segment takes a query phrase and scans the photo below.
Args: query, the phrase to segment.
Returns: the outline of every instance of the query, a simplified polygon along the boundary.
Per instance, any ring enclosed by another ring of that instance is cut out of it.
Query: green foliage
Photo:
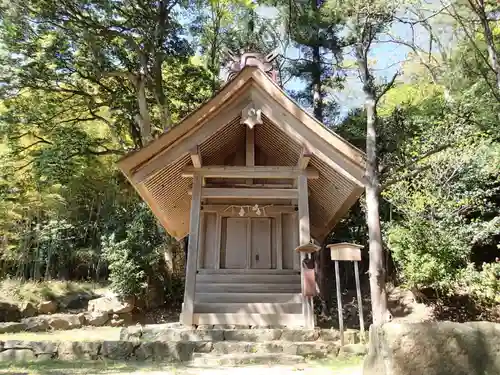
[[[111,272],[110,279],[112,289],[121,296],[138,296],[143,295],[152,280],[163,282],[163,274],[157,267],[161,258],[160,246],[165,240],[164,231],[160,228],[146,204],[138,204],[134,211],[128,213],[131,219],[122,232],[116,232],[103,236],[102,243],[103,255]]]
[[[470,264],[464,269],[460,270],[460,275],[457,283],[461,290],[470,294],[483,303],[496,305],[500,304],[500,261],[498,260],[492,263],[483,263],[482,268],[479,272],[474,265]]]
[[[428,221],[414,218],[389,225],[386,234],[387,245],[391,250],[392,257],[397,263],[400,269],[399,275],[409,288],[415,288],[432,287],[438,289],[448,288],[456,276],[457,270],[466,264],[469,253],[468,244],[459,231],[459,225],[447,225],[443,222]]]

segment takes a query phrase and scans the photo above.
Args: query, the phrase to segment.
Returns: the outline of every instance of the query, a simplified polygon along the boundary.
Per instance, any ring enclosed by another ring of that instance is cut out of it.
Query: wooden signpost
[[[327,245],[331,252],[331,258],[335,263],[336,288],[338,308],[340,337],[341,345],[344,346],[344,338],[343,315],[341,296],[340,280],[339,261],[352,261],[354,264],[355,278],[359,313],[360,325],[360,333],[363,340],[365,336],[364,331],[365,331],[363,313],[359,274],[359,269],[358,262],[361,261],[361,250],[364,246],[348,243],[340,243],[334,244]]]

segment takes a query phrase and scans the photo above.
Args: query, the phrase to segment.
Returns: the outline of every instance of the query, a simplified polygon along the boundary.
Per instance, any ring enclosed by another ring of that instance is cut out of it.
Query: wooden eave
[[[185,237],[189,225],[190,189],[191,178],[182,177],[188,167],[193,166],[193,146],[201,153],[204,165],[223,165],[224,153],[233,152],[244,147],[245,126],[239,123],[242,109],[250,103],[262,109],[263,124],[255,127],[256,144],[276,161],[275,165],[295,165],[300,160],[304,149],[311,150],[306,156],[310,166],[319,171],[319,179],[310,180],[311,233],[318,241],[323,239],[363,192],[363,177],[365,166],[365,156],[362,152],[328,129],[302,109],[279,88],[265,73],[256,68],[246,67],[214,97],[170,130],[142,149],[126,156],[119,161],[118,165],[170,234],[177,238]]]

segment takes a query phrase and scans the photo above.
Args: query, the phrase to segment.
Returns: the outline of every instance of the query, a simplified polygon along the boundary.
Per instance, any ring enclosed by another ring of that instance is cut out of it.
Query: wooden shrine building
[[[275,325],[312,328],[314,324],[312,297],[304,291],[304,275],[301,259],[308,256],[295,250],[300,245],[306,245],[314,240],[321,243],[335,225],[362,194],[365,165],[364,154],[316,120],[296,104],[274,81],[267,62],[259,54],[245,54],[231,80],[210,100],[170,130],[139,151],[130,154],[118,162],[120,168],[150,207],[169,234],[178,239],[189,235],[184,302],[180,321],[185,324],[216,324]]]

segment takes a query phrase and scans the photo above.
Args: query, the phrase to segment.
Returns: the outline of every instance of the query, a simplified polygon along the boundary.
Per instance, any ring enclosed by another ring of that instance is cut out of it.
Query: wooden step
[[[194,313],[249,313],[272,314],[285,314],[287,313],[298,314],[302,313],[302,303],[196,303],[194,307]]]
[[[250,283],[283,284],[300,284],[300,274],[198,274],[196,277],[196,284],[205,284],[220,283],[224,284],[233,283]]]
[[[239,325],[273,326],[302,327],[304,326],[304,319],[302,314],[262,314],[252,313],[248,314],[234,313],[195,313],[193,316],[193,324],[202,325],[214,325],[218,324]]]
[[[231,293],[227,292],[225,293],[195,293],[195,303],[302,303],[302,298],[301,294],[295,293]]]
[[[271,284],[261,283],[257,284],[251,283],[204,283],[197,280],[196,285],[196,293],[268,293],[300,293],[301,290],[300,279],[298,283],[282,284]]]
[[[284,269],[280,270],[276,269],[198,269],[197,274],[244,274],[249,275],[253,274],[260,275],[264,274],[271,275],[295,275],[300,274],[300,270]]]

